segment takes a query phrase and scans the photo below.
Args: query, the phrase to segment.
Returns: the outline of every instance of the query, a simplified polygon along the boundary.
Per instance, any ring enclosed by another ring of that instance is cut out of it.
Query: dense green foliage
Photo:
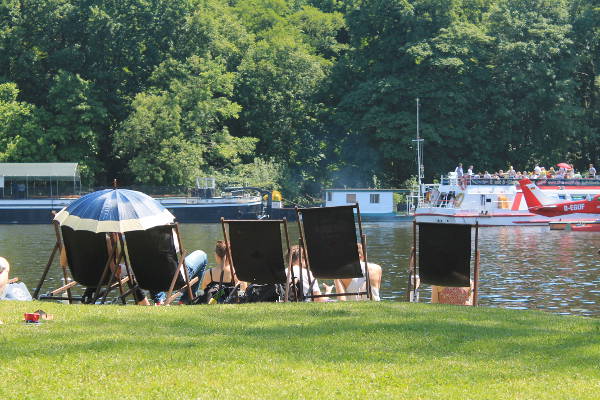
[[[0,161],[80,161],[91,184],[106,184],[116,177],[126,184],[186,185],[199,176],[214,175],[222,179],[283,188],[288,197],[319,192],[322,185],[399,186],[416,170],[413,141],[416,129],[415,98],[420,97],[427,179],[453,168],[458,161],[491,171],[513,164],[519,169],[531,169],[536,161],[547,165],[566,160],[580,167],[600,160],[600,6],[599,0],[254,0],[136,0],[124,2],[96,0],[3,0],[0,4]]]
[[[312,398],[319,394],[331,399],[365,398],[384,399],[597,399],[600,376],[600,323],[598,319],[554,315],[541,312],[393,302],[307,303],[158,307],[66,305],[51,303],[1,301],[0,307],[0,376],[0,398],[5,399],[215,399]],[[22,323],[23,313],[41,309],[54,315],[55,320],[32,326]]]

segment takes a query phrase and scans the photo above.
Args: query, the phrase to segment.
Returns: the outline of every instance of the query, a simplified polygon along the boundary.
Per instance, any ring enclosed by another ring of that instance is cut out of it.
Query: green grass
[[[600,395],[600,320],[577,317],[564,317],[540,312],[384,302],[376,303],[282,304],[151,307],[121,306],[71,306],[47,303],[0,302],[0,387],[0,399],[26,398],[39,399],[143,399],[246,399],[346,398],[419,399],[597,399]],[[21,313],[39,308],[55,315],[55,320],[38,325],[23,324]]]

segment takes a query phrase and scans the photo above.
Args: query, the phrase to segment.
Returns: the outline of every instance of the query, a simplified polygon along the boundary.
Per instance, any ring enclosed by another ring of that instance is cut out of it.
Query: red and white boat
[[[534,213],[529,210],[522,191],[517,180],[513,179],[479,179],[459,180],[451,176],[442,178],[440,184],[426,185],[426,195],[415,211],[415,221],[420,222],[459,224],[472,224],[479,223],[480,226],[540,226],[547,225],[551,222],[577,223],[590,221],[590,215],[580,214],[573,214],[554,216],[547,216]],[[549,203],[557,203],[581,200],[600,194],[600,179],[537,179],[535,183]]]

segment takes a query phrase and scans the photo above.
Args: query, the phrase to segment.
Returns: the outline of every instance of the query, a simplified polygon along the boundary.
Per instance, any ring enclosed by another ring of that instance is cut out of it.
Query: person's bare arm
[[[372,287],[376,287],[374,288],[380,289],[381,282],[382,276],[382,269],[379,265],[375,264],[370,264],[369,267],[369,278],[371,286]]]
[[[346,290],[340,279],[336,279],[335,281],[334,279],[335,290],[336,288],[336,293],[344,293]],[[346,297],[344,296],[338,296],[338,299],[341,301],[346,301]]]

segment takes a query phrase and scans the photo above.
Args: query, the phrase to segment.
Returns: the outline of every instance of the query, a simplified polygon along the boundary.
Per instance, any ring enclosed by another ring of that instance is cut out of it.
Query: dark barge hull
[[[220,206],[216,205],[208,207],[200,207],[192,205],[182,206],[165,206],[176,218],[176,221],[182,223],[219,223],[221,218],[237,220],[244,219],[257,219],[261,213],[262,204],[252,204],[250,205]]]
[[[30,208],[8,209],[0,209],[0,224],[47,224],[51,222],[53,217],[52,211],[58,212],[63,207],[57,208],[49,208]]]
[[[225,206],[213,205],[209,207],[205,206],[200,207],[192,205],[182,206],[167,206],[166,208],[174,214],[177,222],[184,223],[219,223],[221,218],[230,219],[257,219],[261,212],[261,204],[241,204],[233,206]],[[52,211],[59,212],[63,207],[49,207],[23,208],[0,208],[0,224],[46,224],[51,223],[53,217]]]

